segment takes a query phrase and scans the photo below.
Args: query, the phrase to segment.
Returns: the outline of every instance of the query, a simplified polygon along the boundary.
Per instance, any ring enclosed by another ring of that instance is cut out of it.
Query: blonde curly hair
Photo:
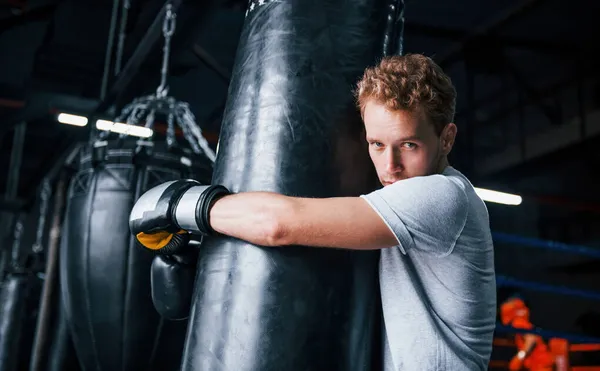
[[[378,65],[366,69],[361,79],[358,83],[355,93],[358,107],[362,115],[367,102],[372,101],[382,104],[392,111],[405,110],[413,111],[421,108],[434,126],[436,133],[440,135],[444,127],[454,120],[456,100],[456,91],[450,79],[436,63],[430,58],[420,54],[408,54],[401,56],[384,57]]]

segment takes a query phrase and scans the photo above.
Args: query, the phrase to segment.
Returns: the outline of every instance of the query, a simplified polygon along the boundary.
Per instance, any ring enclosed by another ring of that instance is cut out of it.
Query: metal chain
[[[162,30],[165,41],[163,49],[163,57],[161,73],[161,83],[158,88],[156,93],[158,97],[165,97],[168,93],[167,83],[168,69],[169,60],[170,52],[171,40],[175,30],[176,20],[176,15],[173,11],[173,7],[170,2],[166,7],[166,12]]]
[[[21,214],[17,219],[14,227],[13,236],[13,243],[11,253],[11,268],[16,271],[19,271],[23,268],[21,264],[21,257],[22,253],[21,248],[21,240],[23,236],[24,225],[24,221],[25,215]]]
[[[166,6],[166,10],[162,30],[164,38],[163,55],[161,74],[161,83],[155,94],[137,98],[123,109],[117,121],[125,120],[128,125],[136,125],[142,120],[146,121],[145,127],[152,128],[157,115],[166,115],[167,125],[166,140],[169,148],[176,146],[177,142],[175,132],[175,126],[178,125],[181,129],[184,137],[189,143],[193,152],[198,154],[204,153],[211,163],[215,161],[216,155],[202,134],[202,130],[196,123],[194,115],[191,111],[188,103],[178,101],[168,95],[167,79],[172,38],[174,34],[176,25],[176,15],[173,9],[173,5],[169,2]]]
[[[404,0],[400,0],[398,3],[398,9],[396,21],[396,31],[398,38],[396,41],[396,49],[397,47],[396,54],[399,55],[404,55],[404,39],[405,9],[405,4]]]

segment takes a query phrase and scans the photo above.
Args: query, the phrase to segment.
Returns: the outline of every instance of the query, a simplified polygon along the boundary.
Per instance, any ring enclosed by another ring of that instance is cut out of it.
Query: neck
[[[442,157],[439,162],[436,173],[440,174],[441,173],[442,173],[449,164],[447,157],[448,156],[442,156]]]

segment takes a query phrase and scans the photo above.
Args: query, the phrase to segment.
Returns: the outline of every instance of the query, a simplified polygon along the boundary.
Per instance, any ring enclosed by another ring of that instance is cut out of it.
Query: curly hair
[[[361,79],[358,83],[355,93],[358,106],[363,114],[365,106],[368,101],[374,101],[385,106],[392,111],[423,109],[429,119],[434,126],[436,133],[440,135],[444,127],[454,120],[456,100],[456,91],[450,79],[443,71],[431,58],[418,54],[409,54],[401,56],[384,57],[378,65],[366,69]]]

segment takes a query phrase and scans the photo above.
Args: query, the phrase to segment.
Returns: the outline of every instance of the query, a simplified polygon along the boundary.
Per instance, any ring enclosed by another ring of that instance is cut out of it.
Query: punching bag
[[[10,274],[6,278],[0,285],[0,371],[18,371],[23,366],[20,349],[21,351],[23,325],[25,320],[25,313],[27,309],[27,297],[30,281],[27,275],[19,274]]]
[[[42,370],[47,371],[80,371],[81,369],[75,353],[74,346],[69,331],[68,324],[64,309],[61,301],[58,301],[56,311],[53,328],[52,329],[47,358],[45,366]]]
[[[0,371],[18,371],[28,369],[31,348],[35,330],[35,325],[38,309],[38,302],[42,281],[36,273],[35,264],[27,245],[22,238],[31,232],[38,216],[34,213],[19,215],[14,224],[14,232],[13,237],[4,242],[2,248],[7,255],[7,260],[4,272],[0,272],[0,329]]]
[[[70,328],[76,352],[83,370],[88,371],[101,371],[174,370],[180,362],[187,321],[166,321],[160,317],[152,303],[150,273],[153,254],[136,246],[128,227],[128,216],[137,197],[147,189],[169,180],[191,178],[206,182],[210,180],[212,169],[204,157],[170,151],[164,142],[136,141],[132,138],[115,140],[97,141],[81,150],[79,170],[71,181],[67,197],[67,206],[60,251],[60,281],[65,312]]]
[[[366,67],[375,63],[380,55],[384,28],[385,2],[374,0],[292,0],[270,1],[250,1],[238,48],[220,134],[219,147],[212,184],[221,184],[234,192],[267,191],[306,197],[357,196],[374,188],[375,178],[369,158],[360,118],[354,107],[352,90]],[[200,250],[194,297],[182,367],[186,371],[217,371],[372,370],[372,358],[380,358],[379,349],[373,349],[381,329],[376,315],[379,305],[377,273],[378,251],[350,251],[301,247],[265,248],[227,237],[206,238]]]
[[[38,256],[43,256],[43,266],[37,268],[44,273],[43,287],[38,303],[38,311],[36,329],[30,359],[29,371],[76,371],[80,370],[65,317],[59,288],[58,267],[58,254],[61,223],[64,219],[64,202],[66,194],[67,172],[62,171],[57,180],[50,176],[42,181],[39,199],[39,217],[35,234],[29,232],[28,244],[32,246],[32,251]]]

